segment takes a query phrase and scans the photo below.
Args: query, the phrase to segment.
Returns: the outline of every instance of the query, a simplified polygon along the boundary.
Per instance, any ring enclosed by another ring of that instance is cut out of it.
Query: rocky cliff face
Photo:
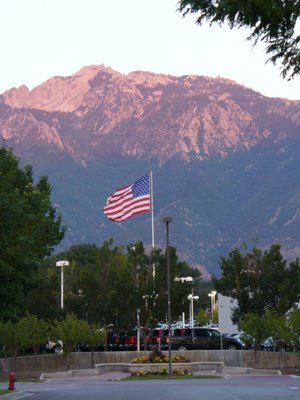
[[[53,144],[60,150],[72,154],[74,158],[84,160],[96,158],[113,153],[144,159],[159,159],[161,163],[176,155],[185,160],[198,159],[207,159],[215,155],[224,156],[231,152],[249,149],[266,139],[274,143],[294,133],[300,125],[300,102],[268,98],[228,80],[193,76],[176,77],[143,72],[132,72],[126,76],[103,66],[93,66],[83,68],[71,77],[54,77],[29,92],[25,86],[7,91],[3,95],[3,101],[10,109],[9,116],[0,114],[3,138],[19,141],[28,138]]]
[[[245,242],[251,246],[254,239],[261,248],[276,242],[282,243],[284,256],[289,260],[300,256],[299,238],[300,222],[300,101],[264,97],[260,94],[226,79],[195,76],[177,77],[138,71],[124,75],[100,65],[85,67],[71,77],[54,77],[31,91],[24,86],[7,91],[0,96],[0,137],[13,148],[22,161],[33,164],[35,173],[48,175],[53,188],[54,203],[68,228],[66,238],[61,247],[65,248],[74,244],[90,242],[99,243],[111,238],[118,244],[126,245],[141,239],[147,245],[151,243],[150,216],[145,214],[118,225],[108,221],[101,211],[107,196],[118,187],[130,183],[152,169],[154,177],[154,190],[156,245],[164,247],[164,228],[162,220],[165,215],[173,216],[171,244],[176,246],[181,257],[192,264],[205,266],[209,272],[218,273],[218,260],[235,246]]]

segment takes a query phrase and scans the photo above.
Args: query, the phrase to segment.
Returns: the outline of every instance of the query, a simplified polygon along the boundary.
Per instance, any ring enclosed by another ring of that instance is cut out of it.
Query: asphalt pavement
[[[86,374],[86,370],[80,375],[78,370],[75,375],[66,376],[66,373],[54,373],[51,378],[48,374],[41,375],[46,379],[44,383],[24,382],[16,382],[16,390],[7,395],[1,396],[1,400],[13,400],[29,396],[34,400],[72,400],[88,398],[90,400],[140,400],[141,396],[145,400],[153,400],[153,398],[162,398],[166,400],[178,400],[194,398],[200,399],[229,400],[237,399],[242,400],[300,400],[300,377],[296,376],[282,375],[275,371],[243,369],[225,369],[222,374],[202,370],[202,374],[209,375],[222,376],[218,379],[178,380],[169,380],[121,381],[131,374],[116,371],[112,371],[101,374]],[[8,384],[1,382],[0,387],[7,390]]]

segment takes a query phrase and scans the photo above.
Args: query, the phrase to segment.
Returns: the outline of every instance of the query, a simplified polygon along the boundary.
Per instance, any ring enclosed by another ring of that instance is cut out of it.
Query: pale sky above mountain
[[[231,30],[226,27],[199,26],[194,23],[196,16],[183,17],[177,10],[177,0],[4,0],[0,0],[0,47],[1,51],[0,74],[0,94],[11,88],[25,84],[31,89],[56,75],[63,76],[72,75],[84,66],[95,64],[103,64],[125,74],[131,71],[141,70],[174,75],[183,75],[192,74],[228,78],[255,90],[267,96],[300,99],[300,76],[289,82],[281,78],[279,65],[265,64],[267,57],[264,52],[264,44],[253,47],[253,43],[246,40],[249,32],[245,30]]]

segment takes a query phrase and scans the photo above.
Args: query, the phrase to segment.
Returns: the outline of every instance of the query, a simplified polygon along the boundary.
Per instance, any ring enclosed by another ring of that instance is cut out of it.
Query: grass
[[[16,380],[16,385],[18,381],[19,382],[27,382],[40,383],[45,382],[45,380],[21,378]],[[6,389],[0,389],[0,398],[3,395],[10,394],[8,393],[13,393],[14,391]],[[9,384],[8,379],[9,378],[0,377],[0,383],[7,382],[5,383]]]
[[[165,375],[146,375],[144,376],[130,376],[122,379],[123,381],[134,380],[164,380],[168,379],[175,380],[180,380],[199,379],[216,379],[223,378],[223,376],[209,375],[171,375],[173,376]]]
[[[0,396],[10,393],[12,392],[10,390],[0,389]]]
[[[29,378],[17,378],[15,382],[17,383],[18,382],[26,382],[41,383],[46,381],[44,380]],[[9,383],[9,379],[8,378],[0,377],[0,382],[5,382]]]

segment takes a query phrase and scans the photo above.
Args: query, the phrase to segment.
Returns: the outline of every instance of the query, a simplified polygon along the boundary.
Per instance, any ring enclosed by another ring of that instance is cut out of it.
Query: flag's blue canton
[[[132,189],[133,198],[151,194],[150,193],[150,179],[149,175],[146,175],[135,182],[134,183]]]

